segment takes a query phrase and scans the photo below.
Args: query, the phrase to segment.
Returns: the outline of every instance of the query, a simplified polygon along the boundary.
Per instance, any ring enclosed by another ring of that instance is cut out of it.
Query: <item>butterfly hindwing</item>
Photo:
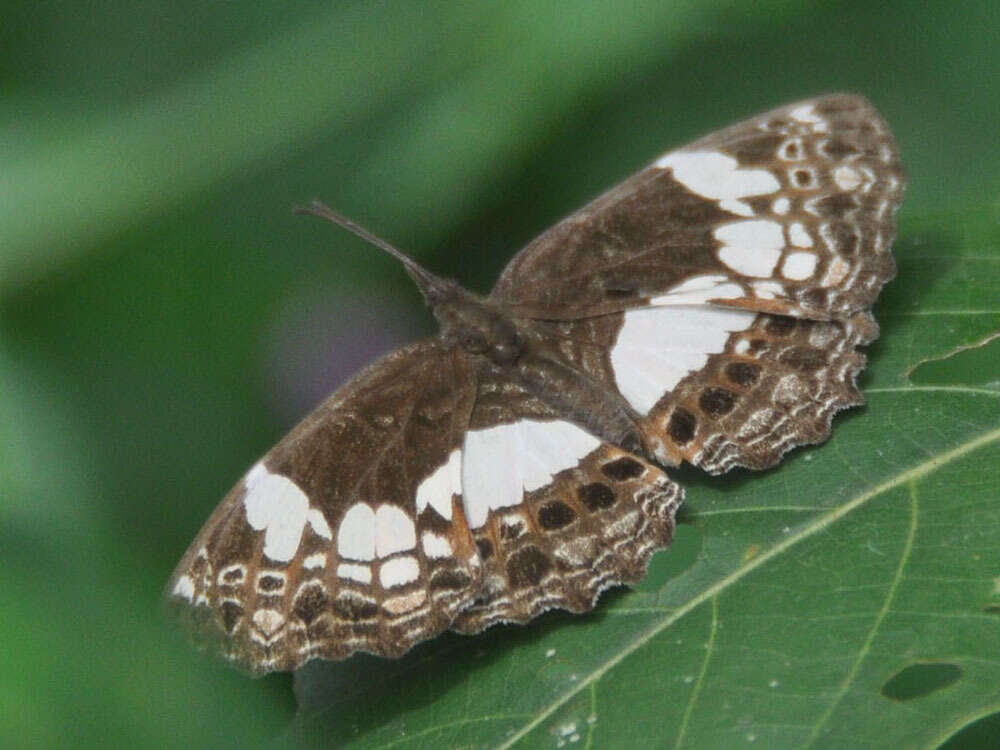
[[[715,475],[737,466],[760,470],[775,465],[787,451],[797,446],[822,442],[828,438],[834,413],[865,402],[854,381],[865,365],[865,356],[855,348],[874,340],[878,329],[869,313],[858,313],[845,320],[819,321],[765,314],[755,314],[749,328],[730,334],[721,353],[709,355],[703,368],[682,379],[651,408],[645,419],[646,428],[661,437],[670,460],[682,459]]]
[[[599,593],[614,584],[637,582],[645,573],[651,553],[671,543],[675,513],[684,495],[680,487],[649,461],[603,441],[573,423],[563,420],[548,404],[514,381],[484,373],[480,381],[480,393],[465,440],[463,455],[467,517],[483,564],[483,589],[471,605],[460,613],[452,628],[464,632],[476,632],[496,622],[525,622],[553,607],[578,612],[592,609]]]
[[[571,321],[535,321],[548,338],[559,341],[560,357],[609,389],[618,390],[635,411],[653,454],[666,465],[677,465],[683,460],[716,474],[738,465],[759,470],[773,465],[794,446],[821,442],[829,436],[833,414],[864,402],[854,380],[865,365],[865,356],[856,349],[877,337],[878,328],[869,313],[857,313],[844,320],[820,321],[705,305],[676,308],[652,307]]]

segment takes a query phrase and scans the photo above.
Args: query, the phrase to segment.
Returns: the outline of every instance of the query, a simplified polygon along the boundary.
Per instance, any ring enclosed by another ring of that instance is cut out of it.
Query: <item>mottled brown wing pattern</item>
[[[846,315],[869,308],[884,283],[895,274],[889,249],[895,233],[893,218],[902,196],[903,178],[892,134],[874,108],[862,96],[838,94],[786,106],[720,131],[666,155],[541,235],[514,258],[496,284],[492,295],[528,317],[575,318],[646,305],[716,300],[747,309],[809,317]]]
[[[341,659],[356,651],[399,657],[415,643],[445,629],[480,589],[481,569],[457,493],[452,493],[446,477],[420,494],[417,489],[431,468],[444,464],[460,444],[476,394],[461,352],[448,352],[436,341],[409,346],[375,364],[310,415],[266,455],[226,497],[191,546],[168,585],[168,602],[197,635],[242,667],[255,672],[292,669],[311,658]]]
[[[654,464],[604,443],[574,467],[558,474],[550,485],[526,494],[517,510],[492,513],[486,525],[474,533],[484,570],[483,589],[469,608],[460,612],[452,627],[458,632],[475,633],[497,622],[524,623],[553,607],[579,613],[593,608],[600,593],[613,585],[635,583],[645,576],[649,559],[656,550],[669,546],[674,530],[674,515],[683,498],[683,490]]]
[[[484,373],[480,377],[480,394],[470,424],[470,434],[490,439],[482,471],[491,483],[504,484],[501,475],[518,474],[524,482],[513,482],[500,497],[508,498],[477,509],[472,487],[466,487],[472,531],[483,566],[483,588],[470,607],[459,613],[452,629],[471,634],[497,622],[526,622],[552,607],[578,612],[592,609],[600,592],[611,586],[641,580],[653,552],[670,544],[674,527],[674,516],[684,493],[661,469],[640,457],[603,442],[560,418],[550,407],[513,382]],[[531,471],[540,460],[547,477],[535,487]],[[467,460],[473,461],[474,441],[466,437]]]
[[[854,381],[865,365],[865,356],[856,349],[875,339],[879,329],[869,313],[858,313],[845,320],[818,321],[746,311],[691,308],[678,311],[648,309],[651,331],[640,330],[639,343],[653,339],[651,347],[626,350],[627,356],[615,356],[626,339],[622,331],[625,314],[619,313],[572,321],[535,321],[549,339],[558,341],[560,357],[607,387],[623,391],[639,412],[644,433],[655,456],[666,465],[678,465],[683,459],[712,473],[722,473],[737,465],[758,470],[772,466],[792,447],[822,442],[829,437],[832,418],[838,411],[864,403]],[[697,330],[696,350],[682,348]]]
[[[757,315],[749,329],[730,337],[722,353],[711,355],[703,369],[686,377],[647,414],[646,426],[665,441],[666,451],[716,475],[737,466],[760,470],[775,465],[786,452],[797,446],[822,442],[829,438],[832,418],[839,411],[865,402],[854,381],[865,365],[865,356],[855,348],[876,338],[878,329],[869,313],[857,313],[847,320],[817,321],[770,315]]]

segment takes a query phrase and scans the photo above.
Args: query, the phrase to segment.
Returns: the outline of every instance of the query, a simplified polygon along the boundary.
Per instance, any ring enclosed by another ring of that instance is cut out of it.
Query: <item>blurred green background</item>
[[[318,196],[440,271],[484,292],[513,252],[548,225],[671,146],[774,105],[831,90],[862,91],[880,108],[899,138],[911,185],[899,222],[994,206],[1000,193],[998,12],[995,2],[828,2],[685,0],[655,3],[430,2],[128,3],[4,3],[0,25],[0,629],[0,746],[255,746],[279,736],[296,709],[288,675],[251,681],[193,651],[159,616],[159,596],[168,574],[212,508],[241,473],[314,403],[377,353],[432,329],[417,294],[398,266],[340,230],[290,214],[292,205]]]

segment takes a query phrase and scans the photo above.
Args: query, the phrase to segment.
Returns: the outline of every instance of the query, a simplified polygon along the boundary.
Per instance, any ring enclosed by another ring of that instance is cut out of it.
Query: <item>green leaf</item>
[[[869,405],[840,418],[828,445],[795,452],[775,471],[713,479],[688,470],[680,474],[688,492],[687,522],[678,532],[679,560],[672,564],[675,549],[656,555],[648,579],[635,590],[608,595],[593,614],[580,617],[554,613],[527,627],[498,628],[473,639],[447,635],[394,664],[364,658],[343,664],[311,664],[296,676],[300,710],[294,736],[300,739],[319,731],[325,745],[356,747],[735,747],[932,747],[975,718],[1000,710],[1000,508],[995,467],[1000,465],[1000,391],[980,386],[982,372],[954,370],[952,382],[912,385],[907,375],[916,364],[984,340],[1000,329],[1000,228],[990,211],[910,222],[896,249],[900,272],[876,309],[884,328],[863,383]]]

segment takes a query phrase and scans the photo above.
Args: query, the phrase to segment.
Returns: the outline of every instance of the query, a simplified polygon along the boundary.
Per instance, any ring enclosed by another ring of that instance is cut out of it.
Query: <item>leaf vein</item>
[[[599,680],[609,671],[685,615],[790,548],[820,532],[874,498],[900,486],[920,479],[941,467],[980,448],[1000,440],[1000,428],[983,433],[972,439],[910,468],[860,494],[852,500],[814,520],[769,549],[758,555],[691,599],[672,614],[641,633],[637,637],[535,713],[532,719],[498,746],[498,750],[506,750],[514,745],[592,682]]]
[[[919,521],[919,504],[916,478],[909,481],[910,495],[910,522],[900,559],[881,606],[857,655],[830,703],[813,727],[804,747],[811,747],[818,738],[823,726],[827,723],[857,677],[863,662],[870,652],[874,641],[885,619],[891,611],[891,605],[903,577],[903,573],[911,555]]]
[[[704,658],[697,678],[693,686],[679,727],[675,748],[682,747],[689,723],[695,706],[700,696],[709,664],[714,651],[715,638],[718,626],[718,596],[711,598],[711,620],[708,640],[706,644]]]

